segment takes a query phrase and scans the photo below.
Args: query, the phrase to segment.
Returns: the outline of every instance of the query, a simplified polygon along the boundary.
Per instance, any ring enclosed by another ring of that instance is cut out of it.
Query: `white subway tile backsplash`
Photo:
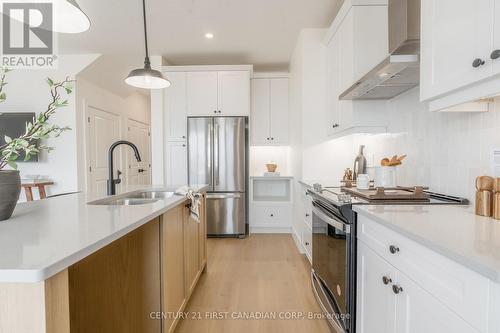
[[[399,154],[408,154],[407,158],[398,170],[398,180],[401,185],[410,185],[421,184],[429,186],[432,190],[449,194],[463,196],[473,200],[475,189],[475,177],[484,174],[492,174],[491,161],[491,153],[494,148],[500,148],[500,97],[496,98],[489,113],[473,113],[429,112],[427,104],[419,102],[419,90],[417,88],[388,102],[392,115],[389,125],[389,133],[382,135],[357,135],[350,139],[332,140],[313,147],[305,148],[303,166],[304,178],[327,179],[342,175],[344,168],[351,166],[360,144],[364,144],[368,163],[378,165],[381,158]],[[324,158],[328,155],[337,158]]]

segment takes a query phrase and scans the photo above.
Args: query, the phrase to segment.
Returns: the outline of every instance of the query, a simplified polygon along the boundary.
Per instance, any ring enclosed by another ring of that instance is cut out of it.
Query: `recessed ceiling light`
[[[214,38],[214,34],[212,33],[206,33],[205,36],[207,39],[213,39]]]

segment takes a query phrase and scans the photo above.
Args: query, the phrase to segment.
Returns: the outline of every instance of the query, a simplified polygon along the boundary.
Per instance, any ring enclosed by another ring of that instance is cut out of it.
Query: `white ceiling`
[[[150,51],[151,55],[162,55],[171,65],[222,64],[254,64],[256,70],[286,70],[300,29],[308,28],[319,28],[328,27],[336,14],[343,0],[146,0]],[[111,76],[121,73],[120,81],[132,67],[141,67],[143,55],[142,4],[141,0],[77,0],[92,22],[91,30],[77,35],[59,35],[59,48],[61,53],[97,53],[104,54],[105,58],[91,68],[92,74],[107,75],[104,70]],[[208,41],[204,36],[206,32],[212,32],[216,37]]]

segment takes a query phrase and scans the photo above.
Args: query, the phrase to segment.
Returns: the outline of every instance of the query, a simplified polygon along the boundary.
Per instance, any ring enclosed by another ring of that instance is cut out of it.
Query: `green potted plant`
[[[45,111],[40,113],[30,122],[26,123],[26,129],[24,134],[16,138],[11,138],[7,136],[4,138],[6,143],[0,146],[0,221],[6,220],[10,218],[18,201],[21,189],[21,182],[19,172],[17,169],[17,162],[20,156],[24,154],[24,161],[29,161],[31,157],[43,151],[49,151],[53,148],[44,144],[38,144],[43,140],[56,137],[70,128],[52,125],[48,122],[57,109],[68,106],[68,101],[62,99],[61,93],[72,94],[72,80],[67,78],[58,83],[48,77],[47,82],[50,89],[50,101]],[[7,84],[6,78],[7,74],[10,70],[6,68],[0,68],[0,103],[5,102],[6,98],[6,94],[3,89]]]

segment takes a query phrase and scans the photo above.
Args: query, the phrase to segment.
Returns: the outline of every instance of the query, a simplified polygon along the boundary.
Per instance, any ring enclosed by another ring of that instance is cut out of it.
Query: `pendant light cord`
[[[142,0],[143,4],[143,16],[144,30],[145,46],[145,50],[146,54],[145,63],[144,63],[146,68],[150,68],[151,67],[150,62],[148,48],[147,30],[146,17],[146,9],[145,0]]]

